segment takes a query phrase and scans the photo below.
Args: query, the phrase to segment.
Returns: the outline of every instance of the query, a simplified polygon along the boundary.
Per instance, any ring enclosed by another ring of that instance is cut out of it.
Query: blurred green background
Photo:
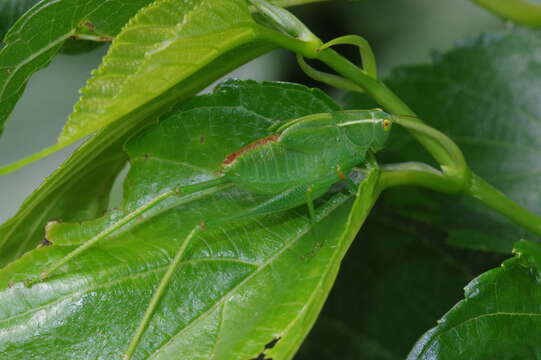
[[[347,34],[356,33],[365,36],[373,45],[382,75],[398,65],[430,61],[431,54],[448,49],[455,43],[465,38],[474,37],[481,32],[488,31],[506,26],[503,22],[466,0],[367,0],[355,2],[335,0],[292,9],[318,35],[324,40]],[[0,164],[8,163],[52,144],[60,130],[78,96],[78,90],[89,76],[91,70],[97,66],[106,50],[105,46],[86,54],[75,56],[59,55],[49,67],[35,75],[31,80],[23,97],[17,106],[0,141]],[[73,147],[9,175],[0,177],[0,222],[4,222],[14,214],[26,196],[69,155]],[[282,51],[277,51],[254,61],[233,73],[229,77],[262,80],[296,81],[315,86],[316,84],[299,72],[292,55]],[[345,54],[352,58],[356,56],[354,49],[345,49]]]

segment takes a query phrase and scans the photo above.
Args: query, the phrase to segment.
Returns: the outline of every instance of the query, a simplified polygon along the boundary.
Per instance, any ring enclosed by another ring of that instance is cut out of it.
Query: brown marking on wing
[[[280,135],[278,133],[273,135],[269,136],[255,141],[226,156],[222,164],[222,165],[226,166],[232,164],[237,158],[243,154],[248,152],[254,149],[276,141]]]

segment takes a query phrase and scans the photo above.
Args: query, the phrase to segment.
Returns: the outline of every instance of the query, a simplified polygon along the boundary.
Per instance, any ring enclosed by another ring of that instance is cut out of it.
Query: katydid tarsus
[[[356,187],[347,175],[353,167],[361,165],[374,153],[383,148],[388,136],[392,121],[392,116],[378,109],[372,110],[353,110],[311,115],[277,124],[269,128],[269,136],[257,140],[226,156],[218,171],[220,175],[215,179],[170,190],[163,193],[130,213],[89,240],[61,259],[40,275],[40,279],[44,280],[60,267],[96,243],[156,206],[165,199],[174,196],[185,196],[214,187],[231,185],[255,194],[264,194],[268,196],[267,200],[243,212],[219,218],[202,218],[200,224],[193,229],[182,243],[175,256],[161,280],[129,345],[124,359],[130,359],[155,310],[160,299],[167,289],[170,280],[191,240],[202,230],[215,227],[242,218],[290,209],[306,203],[311,222],[315,224],[315,210],[313,201],[328,192],[332,185],[344,180],[353,191]]]

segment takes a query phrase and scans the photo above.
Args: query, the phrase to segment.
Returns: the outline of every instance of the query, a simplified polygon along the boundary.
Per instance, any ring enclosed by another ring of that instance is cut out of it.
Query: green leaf
[[[297,355],[295,360],[323,359],[362,360],[400,360],[405,358],[421,335],[434,325],[445,312],[463,297],[463,286],[478,274],[496,266],[501,262],[502,257],[479,252],[467,251],[446,245],[444,233],[422,223],[396,214],[397,209],[390,208],[378,201],[342,263],[339,275],[318,320]]]
[[[53,57],[58,53],[65,41],[75,34],[80,27],[92,28],[94,32],[102,36],[111,37],[115,36],[126,22],[142,7],[148,4],[153,0],[133,0],[126,2],[122,2],[111,0],[44,0],[25,13],[8,32],[4,40],[5,44],[0,50],[0,135],[8,117],[22,93],[30,76],[37,71],[48,65]]]
[[[262,351],[269,357],[284,359],[291,358],[314,321],[333,282],[342,258],[376,198],[377,171],[373,170],[362,183],[356,202],[348,195],[338,192],[318,204],[320,236],[327,241],[323,247],[314,252],[315,242],[304,206],[293,210],[232,223],[216,230],[207,230],[189,246],[184,264],[176,271],[171,284],[142,340],[135,358],[169,359],[173,357],[192,358],[256,358]],[[26,288],[19,283],[0,291],[0,351],[8,357],[30,356],[42,359],[58,359],[69,353],[71,359],[116,358],[123,352],[156,286],[175,251],[191,229],[203,218],[216,217],[242,210],[262,199],[234,188],[199,194],[192,202],[182,204],[182,199],[172,199],[116,232],[112,237],[82,254],[45,282]],[[233,81],[218,87],[212,95],[199,96],[177,107],[158,124],[137,135],[127,145],[132,167],[125,181],[123,207],[101,218],[81,224],[59,224],[48,226],[48,238],[54,245],[33,251],[0,271],[0,286],[36,275],[51,263],[74,248],[72,244],[82,242],[127,212],[170,188],[211,178],[226,154],[264,135],[268,126],[276,121],[338,109],[337,105],[319,91],[292,84],[243,82]],[[264,345],[279,337],[277,344],[267,351]]]
[[[468,284],[465,289],[465,298],[456,305],[441,319],[436,327],[426,333],[419,341],[408,357],[409,360],[429,359],[434,360],[455,359],[459,358],[475,360],[479,359],[541,359],[541,334],[538,330],[541,326],[541,312],[539,306],[541,299],[541,245],[523,240],[516,244],[514,251],[517,256],[504,262],[501,267],[487,272],[478,277]]]
[[[541,32],[523,29],[511,29],[496,33],[484,35],[477,39],[466,42],[445,54],[437,56],[432,64],[401,67],[390,74],[386,82],[423,120],[447,134],[461,147],[472,170],[511,198],[532,211],[541,214],[541,168],[538,159],[541,146],[541,108],[538,100],[541,95],[541,56],[538,50],[541,46]],[[539,239],[473,200],[465,197],[447,196],[407,191],[401,189],[388,193],[387,201],[402,208],[404,213],[437,225],[448,232],[450,241],[455,245],[494,251],[509,252],[517,238]],[[431,161],[409,135],[400,136],[395,131],[389,143],[388,161],[400,161],[418,159],[427,162]],[[349,94],[346,99],[349,108],[367,107],[367,100],[358,95]]]
[[[539,28],[541,25],[541,5],[538,0],[473,0],[475,3],[505,20],[509,20],[521,25],[535,27]]]
[[[254,40],[255,34],[251,26],[253,22],[244,0],[201,0],[193,2],[184,0],[159,0],[136,15],[126,26],[114,41],[101,66],[94,72],[92,77],[81,91],[82,95],[60,136],[58,142],[64,145],[77,140],[99,129],[129,113],[160,95],[215,59],[219,55],[243,44]]]
[[[41,0],[0,0],[0,39],[3,39],[9,28],[14,24],[16,20],[35,4]]]
[[[4,168],[0,168],[0,172],[7,172],[48,155],[136,111],[157,99],[169,98],[175,95],[175,88],[201,69],[212,63],[225,53],[258,40],[254,24],[245,0],[158,0],[146,7],[130,20],[113,42],[101,65],[81,91],[82,94],[59,137],[56,144],[38,153]]]
[[[45,236],[44,228],[46,223],[51,220],[60,221],[79,221],[91,219],[104,213],[108,205],[110,189],[118,173],[126,163],[126,156],[116,148],[112,147],[101,154],[101,158],[88,158],[79,163],[79,154],[84,152],[88,148],[83,146],[51,176],[44,181],[42,185],[27,198],[16,215],[5,223],[0,226],[0,268],[19,257],[26,252],[34,248],[44,240]]]
[[[287,7],[301,5],[318,2],[329,1],[327,0],[269,0],[268,2],[281,7]]]

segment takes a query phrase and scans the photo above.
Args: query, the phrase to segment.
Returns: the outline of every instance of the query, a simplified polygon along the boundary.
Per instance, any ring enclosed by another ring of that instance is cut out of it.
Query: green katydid
[[[214,187],[232,185],[249,192],[267,195],[268,199],[260,204],[241,213],[219,218],[201,219],[201,223],[193,229],[182,243],[174,258],[160,282],[128,348],[125,358],[130,359],[143,333],[152,317],[158,302],[166,290],[171,277],[182,258],[184,251],[198,232],[206,228],[212,228],[242,218],[290,209],[307,203],[310,220],[315,223],[315,210],[313,201],[328,192],[332,185],[340,181],[345,181],[355,191],[355,184],[346,176],[352,168],[363,163],[384,146],[389,134],[392,116],[378,109],[374,110],[353,110],[311,115],[273,125],[269,130],[269,136],[259,139],[228,155],[223,162],[218,172],[220,175],[215,179],[170,190],[156,197],[84,243],[52,266],[39,277],[43,280],[64,264],[94,244],[154,207],[159,203],[172,196],[185,196]]]

